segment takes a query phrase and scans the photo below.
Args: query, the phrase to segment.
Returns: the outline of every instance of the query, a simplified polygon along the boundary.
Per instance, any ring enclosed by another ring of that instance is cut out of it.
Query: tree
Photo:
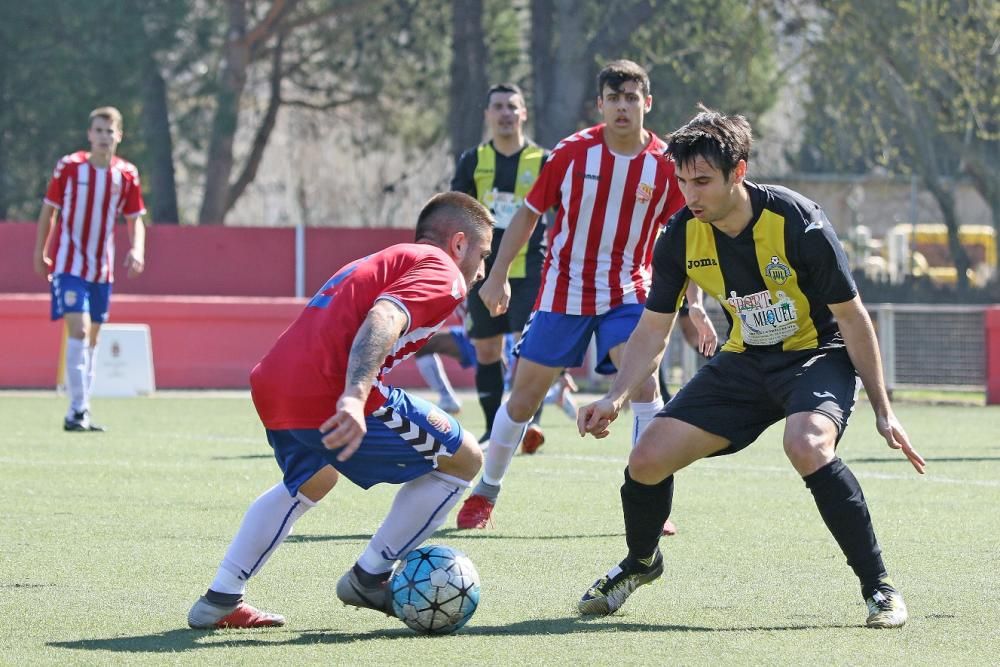
[[[773,105],[776,71],[762,11],[737,0],[710,0],[700,3],[687,3],[676,0],[621,0],[614,2],[563,0],[531,0],[532,15],[531,60],[533,67],[532,101],[537,139],[549,146],[593,119],[596,75],[605,63],[616,58],[629,58],[648,68],[654,100],[650,123],[663,134],[693,114],[697,100],[753,117]]]
[[[448,120],[449,134],[452,156],[456,164],[463,150],[469,146],[478,143],[482,136],[484,98],[490,84],[486,81],[487,63],[487,50],[483,24],[483,0],[453,0],[452,5],[452,49]]]
[[[983,0],[897,0],[875,4],[856,0],[828,4],[814,48],[806,144],[797,160],[803,168],[827,171],[846,167],[858,172],[878,166],[900,175],[916,174],[936,200],[949,233],[949,245],[961,288],[965,286],[969,260],[958,239],[958,221],[950,183],[966,173],[991,208],[994,228],[1000,236],[1000,107],[997,60],[1000,40],[1000,4]]]

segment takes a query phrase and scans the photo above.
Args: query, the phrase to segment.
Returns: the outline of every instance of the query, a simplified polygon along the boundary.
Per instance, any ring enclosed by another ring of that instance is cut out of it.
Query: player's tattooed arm
[[[349,355],[345,390],[355,389],[363,391],[361,398],[366,398],[381,366],[409,322],[405,311],[396,303],[387,299],[380,299],[375,303],[355,336]]]
[[[337,403],[336,412],[321,425],[322,441],[328,449],[339,449],[338,460],[345,461],[355,452],[360,445],[366,432],[364,406],[379,369],[408,324],[408,316],[403,307],[392,301],[381,299],[374,304],[355,336],[349,355],[345,388]]]

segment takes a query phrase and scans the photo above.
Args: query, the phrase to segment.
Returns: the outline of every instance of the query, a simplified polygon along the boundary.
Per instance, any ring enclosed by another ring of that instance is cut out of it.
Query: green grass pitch
[[[409,664],[952,665],[997,664],[1000,644],[1000,407],[901,405],[896,410],[930,467],[923,478],[877,437],[869,405],[860,403],[839,451],[863,484],[889,569],[911,608],[909,625],[897,631],[864,630],[865,611],[856,581],[823,525],[807,490],[782,455],[778,427],[741,454],[701,462],[678,474],[673,517],[681,532],[663,542],[667,574],[635,594],[617,615],[583,620],[574,605],[589,584],[625,554],[618,489],[628,448],[629,419],[618,422],[608,440],[579,439],[567,417],[551,407],[543,418],[548,440],[537,456],[516,456],[490,531],[457,532],[453,516],[429,542],[448,544],[469,553],[483,578],[479,612],[459,634],[443,638],[417,637],[399,621],[339,604],[333,585],[359,553],[388,508],[394,489],[382,485],[365,494],[345,480],[297,524],[295,532],[250,585],[247,600],[289,618],[284,629],[206,632],[186,628],[186,609],[206,587],[249,502],[280,478],[247,396],[161,394],[147,399],[96,400],[95,416],[111,430],[105,434],[64,434],[61,429],[64,400],[51,394],[0,393],[0,665],[150,665]],[[478,435],[483,420],[473,399],[466,398],[463,422]]]

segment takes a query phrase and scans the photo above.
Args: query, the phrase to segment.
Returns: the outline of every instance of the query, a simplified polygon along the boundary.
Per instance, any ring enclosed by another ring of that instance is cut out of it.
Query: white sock
[[[88,358],[88,347],[83,339],[68,337],[65,356],[66,376],[70,400],[70,413],[89,409],[86,390]]]
[[[293,525],[305,512],[316,504],[301,494],[291,498],[283,483],[278,483],[255,500],[248,509],[237,533],[230,545],[209,589],[220,593],[241,594],[245,591],[247,579],[258,572],[290,533]]]
[[[491,446],[486,450],[482,476],[482,481],[493,486],[500,486],[516,450],[522,439],[528,422],[516,422],[512,420],[507,409],[507,404],[503,403],[496,413],[489,440]]]
[[[632,447],[635,447],[642,433],[652,421],[660,410],[664,407],[664,403],[661,397],[657,397],[656,401],[642,403],[636,402],[632,402],[631,407],[633,414],[633,426]]]
[[[438,471],[434,471],[404,484],[397,493],[387,516],[358,560],[358,565],[368,573],[377,575],[390,571],[395,562],[420,545],[443,524],[447,516],[470,483]]]
[[[86,393],[89,403],[89,396],[92,394],[94,381],[96,375],[97,359],[97,347],[89,347],[89,352],[87,368],[86,385]]]
[[[460,403],[445,372],[439,354],[430,354],[416,358],[416,365],[422,377],[429,387],[438,393],[442,402],[448,399],[453,403]]]

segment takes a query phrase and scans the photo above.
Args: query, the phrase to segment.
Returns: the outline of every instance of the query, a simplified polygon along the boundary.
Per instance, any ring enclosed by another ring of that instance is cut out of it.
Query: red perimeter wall
[[[1000,405],[1000,307],[991,307],[985,312],[984,317],[986,332],[985,340],[986,346],[986,403],[992,405]]]
[[[149,324],[151,332],[157,388],[247,388],[249,371],[302,308],[306,300],[294,298],[294,230],[227,227],[185,227],[150,226],[147,237],[147,269],[141,276],[129,280],[118,267],[109,322]],[[49,321],[48,284],[33,272],[31,263],[35,232],[34,223],[0,223],[0,247],[5,261],[0,262],[0,349],[6,351],[0,370],[0,387],[51,388],[55,385],[62,324]],[[342,264],[392,244],[412,240],[412,229],[345,229],[321,228],[306,231],[306,295],[314,294]],[[389,381],[398,386],[424,386],[411,359],[392,371]],[[451,359],[444,362],[454,385],[464,387],[474,385],[472,372],[460,369]],[[116,242],[120,259],[128,246],[124,226],[119,226]]]

